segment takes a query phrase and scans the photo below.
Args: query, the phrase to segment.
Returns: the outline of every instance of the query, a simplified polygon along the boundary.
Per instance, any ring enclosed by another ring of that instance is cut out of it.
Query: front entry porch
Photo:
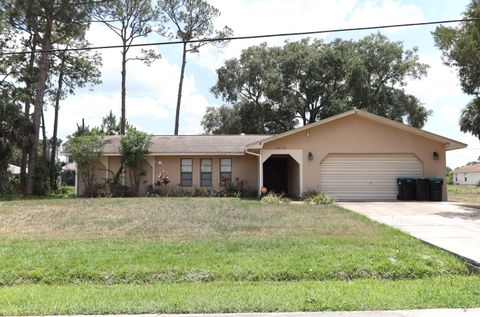
[[[282,151],[271,151],[261,151],[260,156],[261,154],[260,188],[265,187],[267,191],[294,197],[300,197],[303,191],[303,175],[302,152],[298,150]]]

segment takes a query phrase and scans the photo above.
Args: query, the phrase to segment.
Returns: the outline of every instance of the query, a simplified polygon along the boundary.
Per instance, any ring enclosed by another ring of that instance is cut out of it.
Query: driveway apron
[[[480,207],[469,206],[460,203],[448,202],[406,202],[397,201],[393,202],[339,202],[338,204],[343,207],[363,215],[373,220],[393,227],[401,230],[419,239],[455,254],[467,260],[476,266],[480,266]]]

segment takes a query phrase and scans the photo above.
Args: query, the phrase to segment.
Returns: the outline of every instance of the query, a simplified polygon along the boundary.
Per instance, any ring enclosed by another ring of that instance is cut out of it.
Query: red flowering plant
[[[165,186],[170,183],[169,176],[168,172],[167,171],[163,169],[160,173],[155,184],[157,186],[165,185]]]
[[[155,183],[156,186],[167,185],[170,183],[169,176],[168,172],[164,169],[163,168],[157,178],[157,180]],[[162,161],[158,161],[157,164],[157,165],[161,165],[163,164]]]
[[[227,178],[223,176],[221,178],[221,186],[225,187],[226,185],[227,187],[228,182]]]

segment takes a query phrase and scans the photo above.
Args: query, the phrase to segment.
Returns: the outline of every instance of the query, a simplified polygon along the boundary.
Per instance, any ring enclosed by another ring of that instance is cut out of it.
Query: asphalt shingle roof
[[[469,166],[465,166],[457,168],[452,172],[457,173],[463,173],[480,172],[480,163],[476,164],[470,165]]]
[[[216,154],[243,154],[247,146],[245,145],[265,139],[272,135],[180,135],[178,136],[152,136],[152,144],[150,148],[150,153],[155,154],[204,154]],[[104,154],[119,154],[121,136],[107,136],[103,138],[105,146],[103,150]]]

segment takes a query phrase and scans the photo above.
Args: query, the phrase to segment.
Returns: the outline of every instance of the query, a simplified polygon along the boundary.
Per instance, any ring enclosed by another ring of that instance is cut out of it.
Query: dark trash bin
[[[399,193],[397,197],[399,200],[414,200],[415,196],[415,179],[412,177],[401,177],[397,178],[397,183],[399,191],[398,193]]]
[[[427,200],[428,196],[427,193],[427,183],[426,179],[416,179],[415,182],[415,200],[419,201],[423,201]]]
[[[444,179],[442,178],[428,178],[427,181],[428,196],[428,200],[433,201],[442,201],[442,196],[443,183]]]

